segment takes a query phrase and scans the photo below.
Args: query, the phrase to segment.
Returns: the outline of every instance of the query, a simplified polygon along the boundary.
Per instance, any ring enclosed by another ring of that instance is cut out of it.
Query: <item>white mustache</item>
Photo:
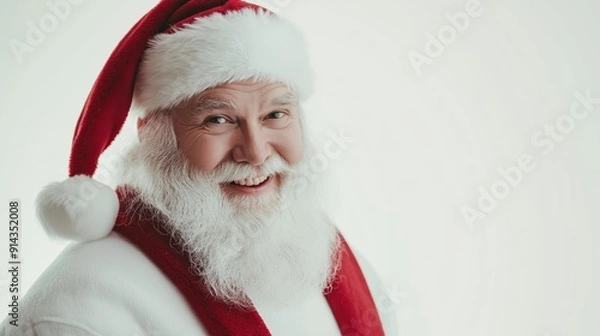
[[[256,178],[264,176],[270,176],[276,174],[289,174],[295,171],[280,155],[273,155],[266,160],[259,168],[245,163],[225,162],[214,169],[210,174],[210,178],[221,183],[229,183],[238,180],[242,180],[248,178]]]

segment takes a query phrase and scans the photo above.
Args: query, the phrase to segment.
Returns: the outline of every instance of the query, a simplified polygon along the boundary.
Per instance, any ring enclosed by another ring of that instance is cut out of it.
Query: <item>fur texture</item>
[[[145,53],[139,69],[134,95],[134,106],[147,114],[153,111],[170,108],[200,92],[220,84],[253,78],[273,82],[282,82],[288,85],[301,100],[311,95],[313,88],[313,77],[303,36],[291,23],[280,17],[270,14],[264,10],[244,9],[239,11],[200,18],[176,32],[160,34],[153,39]]]
[[[289,165],[281,157],[274,155],[259,168],[243,163],[225,162],[209,173],[203,173],[192,167],[178,149],[170,115],[154,114],[148,118],[139,135],[140,142],[124,158],[119,184],[135,188],[141,202],[150,206],[158,218],[165,218],[169,232],[189,254],[193,270],[206,281],[212,294],[225,302],[241,306],[251,305],[247,293],[267,305],[284,307],[305,299],[309,293],[321,291],[329,285],[338,264],[335,256],[339,245],[336,228],[321,214],[318,196],[320,192],[316,184],[299,185],[300,163]],[[258,196],[229,198],[223,192],[219,184],[248,176],[269,175],[276,173],[283,177],[279,190]]]
[[[50,184],[41,191],[36,200],[37,208],[37,214],[45,230],[49,235],[79,241],[90,241],[106,237],[112,229],[118,212],[119,205],[116,193],[109,187],[89,177],[83,175],[72,177],[62,182]]]

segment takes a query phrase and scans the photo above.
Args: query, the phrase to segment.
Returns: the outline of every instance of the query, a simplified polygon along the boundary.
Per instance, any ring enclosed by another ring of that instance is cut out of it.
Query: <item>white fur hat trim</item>
[[[216,13],[206,17],[199,18],[175,32],[159,34],[150,43],[150,47],[145,51],[136,80],[133,104],[145,115],[157,110],[170,108],[209,88],[225,83],[253,78],[270,82],[283,82],[293,89],[301,101],[311,95],[313,90],[313,75],[304,39],[301,33],[290,21],[261,9],[257,10],[247,8],[225,14]]]

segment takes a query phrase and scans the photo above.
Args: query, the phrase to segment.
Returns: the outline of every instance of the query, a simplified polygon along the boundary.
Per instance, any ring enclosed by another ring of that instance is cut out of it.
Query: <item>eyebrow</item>
[[[199,99],[192,111],[192,115],[197,116],[202,115],[214,110],[234,110],[237,108],[233,102],[220,99],[212,96],[209,96]],[[269,107],[276,106],[293,106],[297,104],[298,100],[296,96],[290,93],[274,98],[270,103]]]
[[[206,97],[199,100],[196,104],[192,111],[192,115],[201,115],[206,113],[212,110],[234,110],[235,106],[232,102],[223,100],[213,97]]]
[[[275,98],[271,101],[270,106],[278,106],[295,105],[299,102],[296,96],[290,93],[286,94],[286,95]]]

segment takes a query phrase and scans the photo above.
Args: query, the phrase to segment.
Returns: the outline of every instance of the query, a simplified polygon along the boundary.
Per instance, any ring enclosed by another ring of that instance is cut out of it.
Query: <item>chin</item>
[[[259,168],[232,162],[221,165],[208,174],[194,173],[178,151],[174,139],[167,137],[168,143],[161,142],[160,129],[169,125],[154,124],[157,129],[148,128],[153,124],[147,124],[140,144],[126,156],[126,170],[121,174],[122,182],[133,187],[139,192],[140,201],[150,206],[165,219],[165,228],[188,254],[192,268],[204,279],[211,293],[225,302],[243,305],[250,294],[276,305],[289,304],[326,287],[337,264],[335,257],[339,245],[336,228],[324,217],[320,210],[318,185],[314,183],[300,183],[307,179],[300,175],[300,166],[291,166],[280,157],[272,157]],[[250,186],[235,186],[230,183],[241,179]],[[270,178],[261,181],[263,175]]]

